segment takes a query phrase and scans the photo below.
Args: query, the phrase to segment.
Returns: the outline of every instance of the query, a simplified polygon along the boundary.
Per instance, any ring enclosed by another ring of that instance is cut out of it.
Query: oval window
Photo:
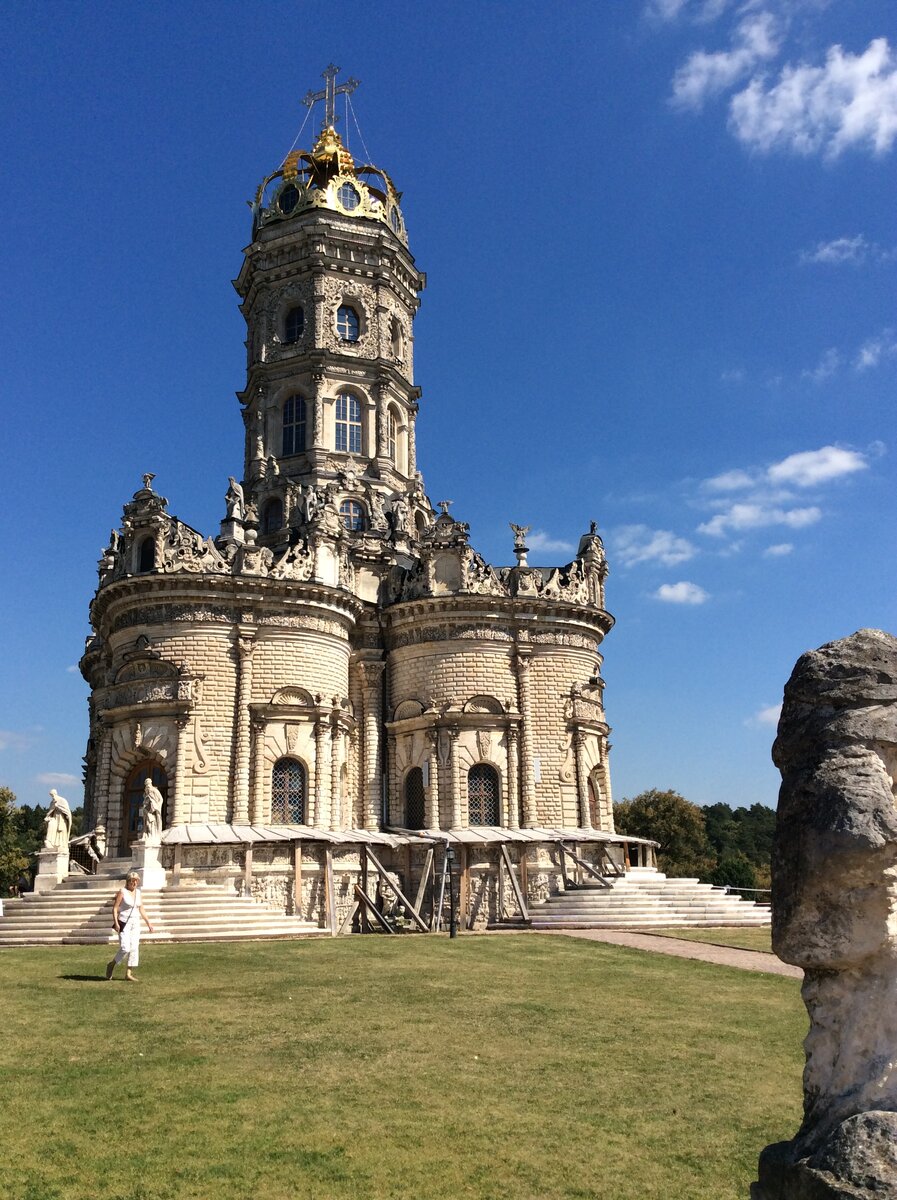
[[[339,201],[343,208],[349,211],[353,210],[360,204],[360,197],[358,192],[353,185],[346,183],[339,188],[337,195]]]
[[[282,189],[278,198],[278,206],[281,212],[285,215],[289,215],[296,207],[300,198],[298,189],[294,185],[290,184]]]

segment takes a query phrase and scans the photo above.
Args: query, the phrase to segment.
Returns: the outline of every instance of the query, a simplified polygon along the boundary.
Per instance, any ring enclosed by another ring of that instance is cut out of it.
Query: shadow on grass
[[[87,982],[106,982],[106,977],[104,973],[99,975],[69,974],[62,974],[58,978],[70,981]]]

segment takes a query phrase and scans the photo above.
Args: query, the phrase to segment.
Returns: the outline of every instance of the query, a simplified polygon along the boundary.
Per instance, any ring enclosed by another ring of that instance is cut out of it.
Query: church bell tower
[[[325,88],[304,97],[309,109],[323,103],[323,123],[313,149],[292,151],[279,168],[262,182],[252,203],[252,236],[236,286],[247,327],[247,383],[240,395],[246,429],[243,489],[248,517],[258,523],[258,542],[274,550],[296,540],[325,509],[339,515],[340,535],[353,549],[376,545],[378,535],[388,536],[394,553],[411,552],[433,517],[416,464],[415,425],[420,391],[413,382],[413,321],[425,281],[409,251],[400,195],[386,171],[370,163],[357,164],[336,129],[336,97],[353,92],[358,81],[337,82],[339,68],[331,65],[323,74]]]

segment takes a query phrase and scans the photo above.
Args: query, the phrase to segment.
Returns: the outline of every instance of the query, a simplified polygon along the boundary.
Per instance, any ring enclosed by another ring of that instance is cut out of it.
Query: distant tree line
[[[35,855],[43,844],[45,833],[44,820],[48,809],[42,806],[17,806],[15,794],[8,787],[0,787],[0,896],[9,894],[21,874],[33,879],[36,864]],[[73,810],[71,836],[76,836],[80,833],[83,810],[78,808]]]
[[[616,831],[659,841],[658,868],[670,876],[698,877],[701,881],[738,888],[769,888],[771,850],[776,817],[773,809],[761,804],[739,809],[722,802],[700,808],[676,792],[653,789],[614,805]]]

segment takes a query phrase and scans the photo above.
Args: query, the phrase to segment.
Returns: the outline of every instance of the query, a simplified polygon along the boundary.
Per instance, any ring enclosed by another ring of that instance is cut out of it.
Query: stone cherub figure
[[[143,839],[146,845],[157,845],[161,844],[163,799],[162,795],[149,778],[144,782],[142,811],[143,819]]]
[[[45,828],[44,849],[67,850],[72,821],[72,816],[70,806],[67,800],[57,793],[55,789],[50,789],[51,802],[44,820]]]
[[[877,1200],[897,1196],[897,802],[897,637],[867,629],[801,656],[786,687],[773,757],[782,774],[772,866],[773,947],[781,959],[804,968],[803,997],[810,1019],[804,1076],[804,1120],[794,1140],[766,1147],[760,1158],[759,1181],[752,1187],[752,1200]]]

